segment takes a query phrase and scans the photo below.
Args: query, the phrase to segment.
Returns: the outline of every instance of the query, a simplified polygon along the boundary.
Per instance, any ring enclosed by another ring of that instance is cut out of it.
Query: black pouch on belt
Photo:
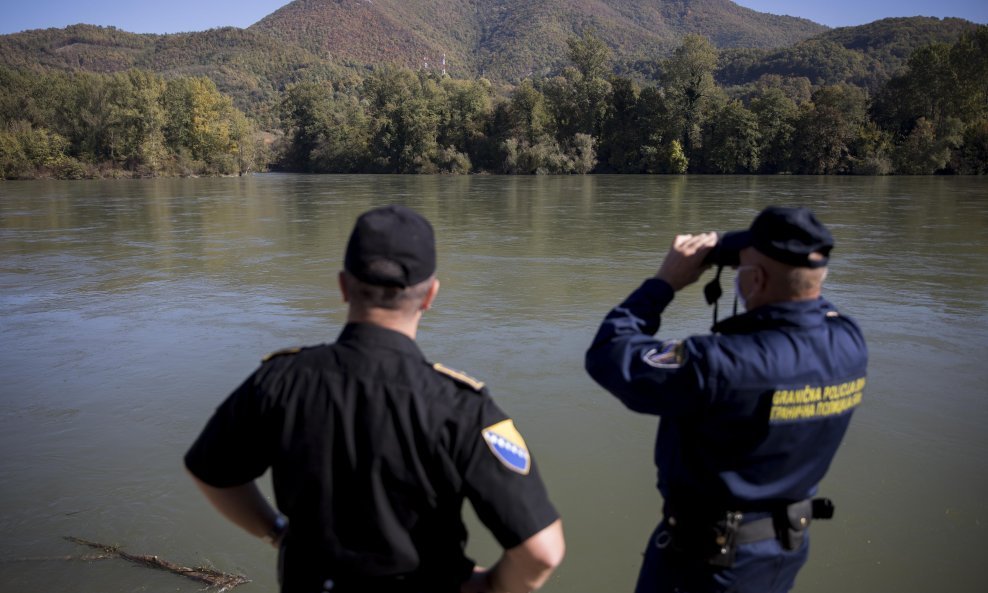
[[[684,514],[669,515],[667,520],[669,543],[674,551],[702,561],[712,566],[720,568],[732,566],[736,555],[738,529],[743,515],[735,512],[727,512],[718,517],[706,515]]]
[[[718,521],[714,526],[713,546],[707,559],[707,564],[720,568],[728,568],[734,565],[737,547],[737,536],[743,514],[736,512],[727,512],[722,520]]]
[[[776,524],[779,540],[785,549],[791,551],[799,549],[802,545],[806,531],[813,517],[813,501],[809,499],[788,505],[784,509],[784,513],[776,515]]]

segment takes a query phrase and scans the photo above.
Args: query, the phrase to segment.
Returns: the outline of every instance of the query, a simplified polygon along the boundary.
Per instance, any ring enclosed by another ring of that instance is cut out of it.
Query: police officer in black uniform
[[[859,327],[820,296],[833,239],[829,231],[808,209],[768,207],[757,216],[748,230],[728,233],[719,239],[716,233],[677,236],[659,271],[606,316],[586,356],[586,369],[592,377],[634,411],[662,416],[654,451],[664,516],[648,543],[636,591],[694,593],[722,592],[781,593],[789,590],[808,555],[808,527],[811,519],[832,516],[833,506],[827,499],[813,499],[863,394],[868,353]],[[681,340],[653,337],[676,292],[697,280],[711,264],[736,267],[736,294],[748,311],[715,324],[711,333]]]
[[[186,466],[209,500],[231,521],[280,548],[279,577],[283,593],[531,591],[541,586],[562,559],[564,547],[561,524],[526,445],[510,418],[493,402],[482,382],[425,358],[414,341],[420,317],[432,304],[438,289],[433,229],[426,219],[406,207],[391,206],[370,210],[358,218],[348,244],[339,286],[348,305],[348,322],[334,344],[287,350],[272,355],[222,403],[185,457]],[[467,534],[460,514],[464,499],[470,500],[479,517],[506,551],[491,569],[478,568],[464,553]],[[254,481],[271,467],[277,511],[261,495]]]

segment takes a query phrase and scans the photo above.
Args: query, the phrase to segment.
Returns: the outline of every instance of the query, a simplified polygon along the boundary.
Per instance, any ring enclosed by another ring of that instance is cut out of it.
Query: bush
[[[472,165],[468,154],[457,151],[454,147],[450,146],[438,151],[435,162],[438,167],[439,172],[453,174],[468,174],[472,169]]]

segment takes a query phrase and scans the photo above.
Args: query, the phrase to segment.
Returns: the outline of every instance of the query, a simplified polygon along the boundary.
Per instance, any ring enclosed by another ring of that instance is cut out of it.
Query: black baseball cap
[[[360,215],[355,224],[347,245],[344,263],[345,270],[361,281],[371,285],[406,287],[420,283],[432,276],[436,269],[436,253],[433,227],[425,218],[410,208],[398,205],[390,205],[370,210]]]
[[[834,245],[833,237],[829,231],[808,208],[771,206],[764,209],[754,220],[748,230],[726,232],[721,238],[716,249],[719,251],[718,260],[723,265],[739,265],[739,251],[750,246],[771,259],[796,267],[820,268],[827,265],[830,252]]]

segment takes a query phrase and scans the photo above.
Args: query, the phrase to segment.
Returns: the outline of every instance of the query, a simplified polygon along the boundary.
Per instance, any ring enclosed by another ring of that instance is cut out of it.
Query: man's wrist
[[[645,280],[639,290],[646,294],[649,300],[657,307],[663,310],[673,301],[677,291],[666,279],[658,276],[654,276]]]

